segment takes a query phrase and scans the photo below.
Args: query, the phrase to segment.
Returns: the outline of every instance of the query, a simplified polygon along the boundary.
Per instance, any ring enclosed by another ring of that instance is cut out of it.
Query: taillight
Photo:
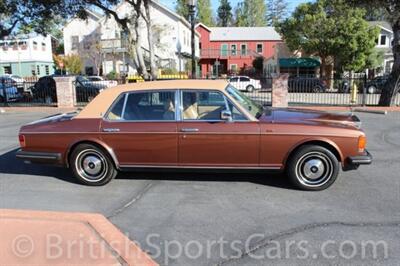
[[[365,136],[360,136],[358,140],[358,148],[359,152],[364,152],[366,147],[367,141]]]
[[[26,146],[25,137],[25,136],[20,134],[19,137],[20,148],[21,146],[22,148]]]

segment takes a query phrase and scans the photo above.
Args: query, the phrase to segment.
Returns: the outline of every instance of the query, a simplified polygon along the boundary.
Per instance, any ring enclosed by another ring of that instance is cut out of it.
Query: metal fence
[[[37,79],[33,78],[26,80],[13,79],[9,77],[5,76],[0,76],[0,106],[10,107],[25,106],[56,106],[56,88],[55,82],[51,83],[39,83]]]
[[[377,79],[357,78],[350,79],[348,78],[343,78],[329,79],[296,77],[294,78],[289,78],[288,85],[289,98],[288,101],[290,105],[322,105],[345,106],[355,105],[358,106],[374,106],[378,105],[382,90],[384,89],[385,81]],[[395,103],[396,105],[400,105],[400,96],[396,94]]]
[[[378,105],[381,93],[385,85],[385,83],[376,79],[367,79],[364,77],[359,77],[352,79],[345,78],[337,79],[324,79],[305,77],[298,78],[290,78],[288,82],[288,101],[290,105],[316,105],[339,106],[374,106]],[[57,106],[56,81],[50,76],[37,79],[32,79],[19,82],[8,78],[0,77],[0,106]],[[77,76],[72,83],[75,88],[76,102],[76,106],[84,106],[94,98],[99,92],[120,84],[129,83],[146,82],[141,76],[133,76],[112,80],[104,80],[101,78],[89,78]],[[264,105],[271,105],[272,99],[272,95],[273,79],[269,77],[257,77],[251,78],[244,76],[235,76],[222,78],[247,95],[252,99]],[[157,80],[169,80],[188,79],[188,74],[176,74],[172,75],[162,75]],[[397,94],[393,102],[400,107],[400,94]],[[354,93],[350,88],[354,85],[358,88]],[[203,77],[199,79],[213,79],[209,77]]]

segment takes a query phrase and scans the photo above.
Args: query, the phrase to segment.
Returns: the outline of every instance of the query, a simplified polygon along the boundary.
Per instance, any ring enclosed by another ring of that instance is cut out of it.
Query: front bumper
[[[60,153],[40,152],[33,152],[18,150],[16,154],[16,158],[26,161],[34,163],[55,164],[60,164],[61,162],[62,157]]]
[[[369,165],[372,163],[373,159],[372,155],[366,150],[365,151],[363,155],[348,157],[347,159],[346,166],[344,170],[351,170],[356,169],[361,165]]]

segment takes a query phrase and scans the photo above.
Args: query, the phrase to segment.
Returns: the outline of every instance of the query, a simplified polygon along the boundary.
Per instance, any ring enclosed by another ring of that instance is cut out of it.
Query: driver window
[[[232,114],[233,120],[239,121],[248,120],[232,103],[230,103],[222,93],[217,91],[183,91],[182,94],[183,120],[194,120],[213,121],[217,121],[221,120],[221,112],[228,109],[226,104],[228,101],[228,107]]]

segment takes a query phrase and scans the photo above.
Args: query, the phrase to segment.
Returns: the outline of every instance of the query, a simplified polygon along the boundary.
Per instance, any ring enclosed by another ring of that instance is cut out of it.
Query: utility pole
[[[196,10],[197,0],[187,0],[187,4],[189,9],[189,13],[191,22],[191,53],[192,67],[191,65],[192,71],[192,79],[196,79],[196,67],[195,48],[195,14]]]

